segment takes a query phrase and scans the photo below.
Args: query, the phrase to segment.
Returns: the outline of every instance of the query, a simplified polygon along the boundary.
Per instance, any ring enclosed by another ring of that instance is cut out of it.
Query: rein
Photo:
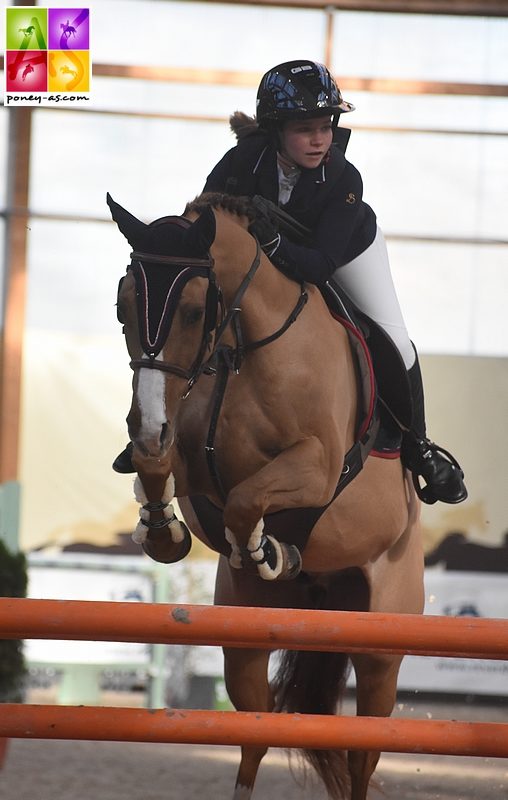
[[[212,296],[216,299],[214,314],[217,320],[217,304],[221,307],[221,320],[219,324],[214,324],[213,328],[206,324],[209,310],[208,295],[203,334],[198,354],[191,368],[187,369],[162,360],[157,360],[154,353],[146,352],[147,358],[133,359],[130,363],[131,369],[149,368],[173,374],[188,381],[186,397],[202,372],[214,372],[213,362],[220,353],[233,371],[238,372],[246,353],[269,344],[284,334],[287,329],[294,323],[308,300],[307,290],[302,283],[299,297],[295,306],[281,327],[272,334],[257,341],[244,343],[239,317],[241,310],[241,301],[260,265],[261,247],[256,238],[256,252],[253,260],[235,295],[230,308],[225,312],[222,292],[216,281],[213,259],[209,256],[205,258],[184,258],[176,256],[161,256],[135,251],[131,252],[131,260],[142,265],[143,261],[181,267],[180,275],[187,269],[199,274],[190,274],[186,280],[201,276],[207,277]],[[236,346],[221,346],[220,341],[229,325],[233,331]],[[210,356],[205,363],[204,356],[213,332],[214,345]]]
[[[221,324],[216,330],[214,350],[210,360],[212,360],[215,353],[219,350],[218,345],[222,336],[229,324],[232,328],[235,336],[236,347],[229,347],[229,361],[233,371],[238,372],[245,354],[250,351],[265,346],[279,338],[294,323],[308,299],[308,294],[303,283],[298,301],[286,320],[279,329],[272,334],[260,340],[244,344],[239,318],[242,309],[240,306],[241,300],[260,265],[260,256],[261,250],[259,242],[256,237],[256,254],[247,274],[242,281],[233,300],[231,307],[226,314]]]

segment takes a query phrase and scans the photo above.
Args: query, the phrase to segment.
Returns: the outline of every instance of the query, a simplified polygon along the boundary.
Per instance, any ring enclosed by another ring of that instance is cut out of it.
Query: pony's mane
[[[255,212],[250,198],[245,196],[236,196],[218,192],[204,192],[186,205],[183,216],[193,213],[200,215],[209,208],[222,209],[238,216],[246,216],[251,222],[255,217]]]

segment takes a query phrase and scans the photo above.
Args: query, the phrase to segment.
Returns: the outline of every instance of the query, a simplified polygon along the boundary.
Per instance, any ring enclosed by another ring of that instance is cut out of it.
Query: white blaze
[[[141,417],[140,438],[145,441],[159,437],[163,425],[167,422],[165,398],[165,374],[157,369],[141,368],[138,376],[137,399]],[[155,360],[161,360],[163,355],[159,354]]]

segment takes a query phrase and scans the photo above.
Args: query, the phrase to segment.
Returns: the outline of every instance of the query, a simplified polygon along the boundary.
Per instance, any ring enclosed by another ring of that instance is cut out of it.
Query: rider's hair
[[[236,136],[238,140],[256,132],[259,131],[259,126],[254,116],[249,116],[243,112],[239,111],[236,111],[230,116],[229,121],[231,130]]]

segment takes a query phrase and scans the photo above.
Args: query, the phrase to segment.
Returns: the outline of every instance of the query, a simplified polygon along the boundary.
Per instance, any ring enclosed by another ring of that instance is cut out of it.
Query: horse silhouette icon
[[[60,27],[63,31],[63,35],[67,39],[69,39],[71,35],[77,36],[76,35],[76,28],[70,25],[70,21],[68,19],[66,23],[62,23],[61,22]]]
[[[22,81],[24,82],[29,74],[35,72],[33,67],[29,62],[23,71],[22,76]]]

